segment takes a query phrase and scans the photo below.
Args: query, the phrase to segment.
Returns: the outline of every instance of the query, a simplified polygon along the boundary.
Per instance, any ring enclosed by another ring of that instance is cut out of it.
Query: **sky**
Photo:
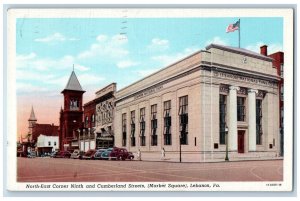
[[[16,54],[17,112],[18,136],[25,136],[28,132],[28,119],[33,106],[38,123],[53,123],[58,125],[60,109],[63,105],[63,96],[61,92],[66,85],[74,65],[74,69],[82,88],[86,91],[83,98],[84,103],[94,99],[96,91],[111,83],[116,81],[118,90],[182,58],[206,47],[211,43],[238,47],[238,31],[229,33],[225,32],[228,25],[236,22],[240,18],[121,18],[18,18],[16,26]],[[283,18],[268,18],[246,17],[240,19],[240,35],[241,47],[256,52],[260,51],[260,46],[264,44],[268,45],[268,54],[283,50]]]

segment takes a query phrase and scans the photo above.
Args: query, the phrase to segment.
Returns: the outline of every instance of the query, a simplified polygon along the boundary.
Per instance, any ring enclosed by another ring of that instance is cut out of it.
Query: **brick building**
[[[28,134],[30,142],[34,143],[34,145],[37,141],[37,138],[42,134],[46,136],[58,136],[58,126],[56,126],[52,123],[53,124],[43,124],[37,123],[37,119],[36,119],[33,107],[32,106],[30,117],[28,120],[29,126],[29,130]]]
[[[35,150],[39,136],[43,135],[44,136],[58,136],[59,134],[59,126],[54,125],[53,123],[51,124],[43,124],[37,123],[37,119],[35,115],[33,107],[32,106],[30,116],[28,120],[28,131],[27,135],[23,138],[22,136],[20,137],[19,148],[18,153],[19,151],[20,155],[26,156],[28,151],[31,149],[31,150]]]
[[[81,151],[85,151],[85,152],[90,149],[95,149],[96,147],[95,125],[95,114],[96,108],[94,100],[92,100],[83,105],[84,111],[83,117],[84,117],[83,127],[84,128],[80,129],[79,138],[79,147]]]
[[[279,120],[280,126],[280,134],[281,144],[280,151],[280,155],[283,155],[284,151],[284,127],[283,121],[284,117],[284,53],[279,51],[272,54],[268,55],[269,57],[273,58],[273,67],[277,69],[277,75],[280,76],[280,79],[278,83],[278,88],[280,96],[279,101],[279,105],[280,111],[279,109],[280,115],[279,114],[280,122]],[[267,46],[262,46],[261,49],[261,54],[267,55]]]
[[[73,70],[66,86],[62,92],[61,92],[64,96],[64,106],[60,112],[60,117],[59,122],[60,120],[59,136],[60,150],[70,150],[76,148],[78,148],[78,144],[72,145],[73,139],[78,137],[78,133],[77,130],[82,127],[83,113],[82,101],[84,91],[81,86],[74,71]]]

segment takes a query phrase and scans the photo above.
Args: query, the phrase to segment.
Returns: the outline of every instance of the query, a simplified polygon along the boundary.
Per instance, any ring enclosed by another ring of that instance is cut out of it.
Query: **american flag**
[[[229,24],[226,30],[226,33],[233,32],[236,30],[238,30],[240,26],[240,21],[237,21],[237,22],[233,24]]]

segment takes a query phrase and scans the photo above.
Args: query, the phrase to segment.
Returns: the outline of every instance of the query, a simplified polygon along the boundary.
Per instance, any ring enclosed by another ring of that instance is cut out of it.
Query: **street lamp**
[[[77,129],[78,135],[78,141],[79,151],[81,151],[82,147],[81,147],[80,134],[80,129]]]
[[[225,138],[226,142],[226,152],[225,161],[229,162],[227,161],[229,161],[228,152],[228,128],[226,124],[225,127],[225,132],[226,140]]]
[[[180,155],[180,160],[179,158],[180,164],[182,160],[181,151],[181,146],[182,142],[181,144],[182,136],[180,133],[179,138],[180,150],[179,149]]]

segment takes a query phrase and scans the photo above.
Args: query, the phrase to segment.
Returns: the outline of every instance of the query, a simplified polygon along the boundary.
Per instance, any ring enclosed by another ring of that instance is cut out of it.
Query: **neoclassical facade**
[[[168,66],[155,73],[116,92],[115,137],[115,145],[134,151],[140,150],[145,153],[158,153],[163,147],[169,155],[176,157],[181,148],[182,153],[188,155],[196,154],[200,161],[208,159],[224,157],[224,153],[227,145],[231,157],[238,157],[242,155],[277,155],[279,151],[279,110],[278,103],[279,99],[278,88],[279,78],[276,71],[272,64],[272,58],[244,49],[212,44],[204,50],[199,51]]]

